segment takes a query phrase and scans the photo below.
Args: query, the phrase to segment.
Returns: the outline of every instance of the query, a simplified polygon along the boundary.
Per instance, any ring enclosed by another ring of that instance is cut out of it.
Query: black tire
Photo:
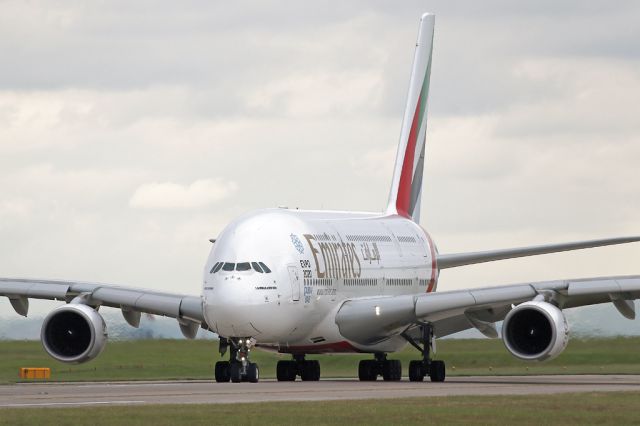
[[[236,383],[238,383],[242,381],[242,375],[241,373],[242,367],[241,363],[237,362],[235,362],[230,364],[230,369],[229,367],[230,374],[230,378],[231,382]]]
[[[277,381],[295,381],[297,373],[296,363],[293,361],[286,361],[278,361],[277,365],[276,372]]]
[[[410,361],[409,368],[409,380],[413,382],[422,382],[425,376],[423,370],[422,361],[414,360]]]
[[[306,361],[302,364],[301,379],[304,381],[318,381],[320,378],[320,365],[319,361],[315,360]]]
[[[397,360],[385,360],[383,363],[383,370],[382,372],[383,380],[388,381],[397,381],[401,380],[402,374],[402,370],[401,361]]]
[[[247,365],[246,372],[246,381],[253,383],[257,383],[259,380],[259,369],[256,363],[251,363]]]
[[[228,361],[220,361],[215,363],[215,378],[216,382],[230,382],[230,366]]]
[[[432,382],[444,382],[446,375],[446,369],[444,361],[432,361],[430,366],[430,370],[429,374]]]
[[[374,360],[362,360],[359,362],[358,375],[360,381],[373,381],[377,380],[378,373],[377,368],[377,362]]]

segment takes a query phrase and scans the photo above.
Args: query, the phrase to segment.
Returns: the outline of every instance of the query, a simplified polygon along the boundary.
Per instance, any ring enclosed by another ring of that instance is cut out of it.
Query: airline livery
[[[127,323],[138,328],[142,312],[176,318],[184,336],[194,338],[201,327],[220,336],[220,354],[228,360],[216,362],[215,380],[221,382],[259,381],[259,367],[249,359],[252,348],[257,348],[291,354],[291,359],[277,362],[278,381],[320,380],[320,362],[304,358],[308,354],[335,353],[371,353],[371,358],[358,363],[359,380],[400,380],[403,372],[401,362],[387,357],[410,343],[420,354],[408,365],[408,380],[442,382],[445,378],[445,362],[432,358],[434,339],[474,327],[488,337],[498,338],[495,322],[503,321],[502,338],[508,352],[521,359],[542,361],[558,356],[568,344],[568,325],[561,309],[610,302],[627,318],[635,318],[634,299],[640,298],[640,275],[515,284],[506,286],[437,292],[439,270],[489,261],[640,241],[640,236],[459,254],[440,254],[428,233],[419,224],[435,16],[426,13],[421,18],[407,101],[388,204],[384,213],[266,209],[246,214],[231,222],[216,238],[204,269],[203,291],[199,297],[87,282],[0,278],[0,296],[8,297],[17,314],[27,316],[29,298],[53,299],[67,302],[49,313],[43,322],[41,338],[45,351],[60,362],[83,363],[98,356],[106,344],[107,330],[99,309],[104,306],[120,309]]]

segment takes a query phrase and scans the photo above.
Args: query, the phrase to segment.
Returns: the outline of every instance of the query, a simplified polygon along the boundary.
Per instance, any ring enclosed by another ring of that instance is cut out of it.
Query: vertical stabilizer
[[[431,65],[435,15],[431,14],[424,14],[421,18],[417,43],[414,58],[406,107],[404,115],[387,211],[387,214],[398,214],[419,222],[424,163],[429,84]]]

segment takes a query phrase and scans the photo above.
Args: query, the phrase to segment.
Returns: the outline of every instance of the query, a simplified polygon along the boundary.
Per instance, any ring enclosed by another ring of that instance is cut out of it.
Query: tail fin
[[[435,16],[431,14],[423,14],[421,19],[410,82],[407,103],[404,116],[387,210],[387,214],[398,214],[412,219],[418,223],[420,215],[420,207],[425,153],[427,104],[431,64]]]

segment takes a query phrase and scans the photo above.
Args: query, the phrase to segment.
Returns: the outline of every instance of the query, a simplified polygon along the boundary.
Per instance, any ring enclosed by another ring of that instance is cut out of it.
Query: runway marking
[[[129,401],[125,400],[123,401],[96,401],[74,402],[63,402],[41,403],[26,403],[4,404],[0,404],[0,408],[4,408],[33,407],[40,406],[44,407],[47,406],[66,406],[70,405],[77,406],[84,405],[82,406],[91,405],[101,405],[124,404],[143,404],[147,402],[141,400],[137,401]]]
[[[441,396],[470,395],[513,395],[605,391],[640,391],[640,375],[589,375],[575,376],[514,376],[454,377],[442,384],[407,382],[360,382],[356,380],[322,380],[318,382],[280,382],[268,380],[255,384],[235,384],[206,381],[152,382],[60,383],[5,385],[0,386],[0,415],[2,408],[109,406],[140,404],[222,404],[282,401],[300,401],[361,399],[376,398],[385,399],[415,397],[427,398]]]

